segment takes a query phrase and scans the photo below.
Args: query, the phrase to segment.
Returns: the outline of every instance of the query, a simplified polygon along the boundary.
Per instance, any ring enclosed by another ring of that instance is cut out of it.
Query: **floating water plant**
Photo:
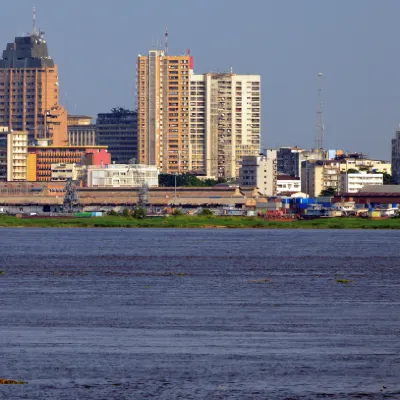
[[[2,378],[0,378],[0,384],[14,384],[12,385],[19,384],[25,384],[28,383],[23,381],[17,380],[19,381],[15,380],[10,380]]]
[[[354,282],[352,280],[342,279],[336,279],[336,282],[338,283],[345,284],[349,284]]]
[[[0,271],[0,275],[4,275],[6,273],[4,271]]]
[[[260,284],[265,283],[270,283],[270,280],[266,278],[265,279],[255,280],[250,280],[249,283],[256,283]]]

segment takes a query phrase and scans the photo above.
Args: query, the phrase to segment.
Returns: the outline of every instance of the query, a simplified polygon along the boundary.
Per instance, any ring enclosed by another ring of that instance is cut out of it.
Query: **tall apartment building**
[[[137,68],[137,86],[139,162],[148,165],[155,165],[164,173],[183,173],[189,171],[190,142],[189,133],[189,107],[190,85],[190,71],[193,67],[193,59],[189,54],[180,56],[166,55],[162,50],[151,50],[147,56],[138,55]]]
[[[27,181],[28,175],[28,132],[16,131],[9,132],[8,129],[0,128],[0,181],[5,181],[9,182],[18,181],[22,182]]]
[[[229,178],[235,178],[239,176],[239,169],[244,156],[256,156],[260,153],[261,133],[261,84],[259,75],[238,75],[231,73],[208,73],[203,75],[191,75],[190,117],[190,146],[191,152],[190,157],[192,170],[202,172],[209,176]]]
[[[340,162],[336,160],[309,160],[302,162],[301,175],[301,191],[307,194],[311,197],[316,197],[320,196],[322,191],[331,188],[339,192],[340,188]]]
[[[96,143],[100,146],[108,146],[108,151],[111,153],[112,161],[118,164],[128,164],[131,159],[138,159],[138,145],[137,116],[136,112],[120,108],[118,109],[113,109],[111,113],[104,113],[98,114],[96,124]]]
[[[92,117],[80,115],[68,115],[67,126],[68,124],[68,146],[94,146],[96,143],[96,125],[92,123]]]
[[[241,163],[241,167],[239,171],[239,181],[241,187],[257,187],[262,195],[267,196],[276,196],[277,192],[277,150],[267,150],[265,155],[251,156],[244,156]]]
[[[0,126],[8,126],[9,130],[20,131],[27,131],[29,135],[29,142],[33,144],[34,140],[47,139],[54,145],[66,145],[68,140],[67,135],[67,111],[59,105],[59,84],[58,69],[53,60],[49,55],[47,45],[42,32],[36,32],[35,28],[29,36],[16,37],[13,43],[8,43],[0,61]]]

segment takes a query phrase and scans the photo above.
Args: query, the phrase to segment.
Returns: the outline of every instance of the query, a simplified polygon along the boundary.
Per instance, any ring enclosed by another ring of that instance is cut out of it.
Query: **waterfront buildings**
[[[149,165],[156,165],[162,173],[182,173],[189,172],[189,107],[190,85],[190,72],[193,68],[193,58],[189,54],[178,56],[167,55],[161,50],[152,50],[145,56],[139,55],[137,63],[137,93],[138,115],[139,163]]]
[[[329,189],[333,190],[337,193],[339,189],[340,175],[340,162],[336,160],[308,160],[302,162],[301,175],[301,191],[307,194],[311,197],[316,197],[320,196],[322,191]]]
[[[30,35],[15,38],[14,42],[8,43],[0,61],[0,126],[7,126],[11,130],[28,132],[29,143],[33,144],[35,140],[46,139],[56,146],[66,145],[68,141],[67,134],[67,112],[59,103],[59,83],[58,68],[49,54],[43,32],[37,32],[35,27]]]
[[[57,164],[51,164],[51,181],[54,182],[60,181],[64,182],[69,180],[78,181],[83,178],[81,177],[85,167],[79,164],[72,163],[66,164],[59,163]]]
[[[8,127],[2,127],[0,130],[0,180],[9,182],[18,181],[26,181],[28,174],[28,162],[27,158],[28,136],[28,132],[18,131],[8,131]]]
[[[328,152],[322,149],[314,149],[306,150],[301,148],[297,147],[282,147],[278,149],[277,154],[277,163],[278,173],[288,175],[294,177],[301,177],[301,162],[308,160],[323,160],[328,159]]]
[[[92,123],[92,117],[80,115],[68,115],[68,146],[96,146],[96,125]]]
[[[277,193],[277,169],[276,150],[267,150],[265,155],[251,156],[244,156],[242,160],[242,165],[239,171],[239,180],[241,188],[250,187],[257,187],[260,193],[265,196],[275,196]]]
[[[138,126],[137,113],[123,108],[115,108],[109,113],[101,113],[97,115],[96,130],[96,141],[98,146],[108,146],[108,149],[112,157],[112,161],[118,164],[128,164],[130,160],[138,158]]]
[[[239,176],[239,170],[243,157],[250,156],[256,156],[260,153],[261,133],[261,80],[259,75],[239,75],[231,73],[207,73],[203,75],[191,75],[190,92],[190,169],[196,173],[201,173],[209,176],[227,178],[235,178]]]
[[[158,177],[159,173],[156,166],[152,166],[137,164],[120,165],[118,164],[109,164],[111,165],[99,166],[89,166],[87,169],[87,187],[109,188],[130,187],[140,187],[145,184],[149,187],[158,187]]]
[[[301,192],[301,180],[299,177],[295,177],[287,175],[278,174],[277,179],[277,194],[280,195],[294,194],[295,193]]]
[[[365,172],[361,172],[357,173],[342,173],[340,176],[340,188],[339,193],[356,193],[365,186],[370,185],[383,185],[383,174],[373,174]]]
[[[52,164],[84,164],[88,154],[94,153],[97,157],[95,159],[100,165],[104,165],[110,162],[110,155],[107,151],[107,146],[38,146],[32,146],[28,148],[29,156],[31,156],[35,163],[30,170],[34,168],[34,170],[36,177],[35,181],[42,182],[47,182],[52,180]],[[30,173],[34,174],[31,170]]]

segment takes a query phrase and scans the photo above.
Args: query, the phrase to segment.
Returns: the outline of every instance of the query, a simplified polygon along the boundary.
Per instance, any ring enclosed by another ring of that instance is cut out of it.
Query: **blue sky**
[[[61,2],[52,0],[17,0],[3,5],[0,17],[0,47],[2,48],[17,35],[31,30],[31,6],[36,5],[38,26],[45,31],[51,55],[59,66],[62,104],[72,113],[80,113],[94,116],[100,112],[106,112],[115,106],[134,107],[135,68],[137,55],[147,53],[154,43],[163,39],[165,25],[169,27],[170,53],[181,54],[190,48],[195,60],[195,72],[226,71],[232,66],[234,72],[260,74],[262,78],[262,117],[263,147],[295,145],[311,147],[315,142],[317,95],[317,73],[324,72],[323,87],[326,147],[365,152],[377,158],[390,158],[390,141],[400,122],[400,108],[399,73],[400,57],[399,32],[400,0],[205,0],[196,2],[188,0],[150,1],[124,0],[70,0]]]

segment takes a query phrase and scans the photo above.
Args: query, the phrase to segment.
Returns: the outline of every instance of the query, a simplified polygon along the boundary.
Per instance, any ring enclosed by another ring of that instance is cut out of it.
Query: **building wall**
[[[87,186],[90,187],[114,188],[121,187],[141,187],[144,183],[150,187],[158,187],[158,177],[159,173],[157,167],[137,164],[131,165],[124,165],[113,164],[102,167],[89,166],[87,170]]]
[[[239,181],[241,187],[257,187],[262,195],[267,196],[275,196],[277,193],[277,169],[276,150],[267,150],[266,155],[252,156],[243,156],[242,165],[239,171]]]
[[[307,194],[311,197],[319,197],[322,191],[327,189],[332,188],[338,191],[340,189],[339,185],[340,173],[340,165],[339,161],[320,160],[302,161],[301,182],[302,192]]]
[[[296,193],[301,191],[301,182],[300,178],[296,179],[279,179],[278,175],[277,182],[277,194],[288,192]]]
[[[383,185],[383,174],[374,174],[364,173],[353,173],[347,174],[345,173],[340,175],[340,193],[356,193],[366,185]]]
[[[80,179],[83,168],[81,165],[73,164],[65,164],[59,163],[57,164],[51,164],[51,181],[55,182],[56,181],[62,181],[64,182],[71,179],[71,180],[76,181]]]
[[[278,148],[277,155],[277,166],[278,172],[283,174],[295,177],[299,177],[301,173],[301,167],[300,154],[304,149],[286,147]]]
[[[111,154],[107,151],[109,150],[101,149],[88,149],[84,157],[84,161],[83,161],[85,165],[104,166],[110,164],[111,164]]]
[[[261,122],[261,102],[260,75],[238,75],[231,73],[209,73],[202,75],[191,75],[191,100],[190,116],[191,138],[191,160],[197,160],[197,170],[201,168],[206,175],[227,178],[235,178],[239,176],[239,170],[243,156],[257,156],[260,152]],[[201,152],[201,140],[204,151]]]
[[[92,125],[92,120],[93,118],[89,116],[79,115],[72,115],[70,114],[69,113],[67,122],[68,126],[83,126]]]
[[[157,50],[151,50],[148,56],[139,56],[137,64],[137,85],[139,160],[140,164],[155,165],[164,173],[181,173],[189,171],[189,74],[192,59],[190,55],[177,56],[165,55],[163,51]]]
[[[52,146],[33,146],[28,148],[29,154],[36,154],[36,160],[37,182],[47,182],[51,181],[51,164],[82,164],[84,159],[85,154],[89,152],[104,149],[102,150],[107,150],[107,146],[86,147],[82,146],[64,146],[60,147]]]
[[[37,158],[36,154],[32,153],[28,153],[27,160],[27,170],[28,168],[27,180],[30,182],[36,182],[37,180],[37,175],[36,171],[37,165]]]
[[[27,181],[27,165],[28,143],[28,132],[13,131],[8,133],[7,138],[7,182],[20,181],[22,182]]]
[[[108,150],[111,155],[112,161],[119,164],[129,163],[131,159],[138,159],[138,151],[137,112],[126,110],[115,110],[115,112],[98,114],[96,126],[96,139],[97,145],[104,146],[108,146]]]
[[[68,146],[96,146],[96,125],[68,125]]]
[[[9,43],[4,54],[7,58],[0,59],[0,126],[8,126],[10,130],[21,131],[28,131],[30,141],[37,139],[50,139],[56,144],[66,144],[67,136],[66,125],[66,111],[59,107],[59,82],[58,69],[47,53],[47,45],[42,36],[38,34],[31,34],[30,36],[16,38],[14,43]]]

